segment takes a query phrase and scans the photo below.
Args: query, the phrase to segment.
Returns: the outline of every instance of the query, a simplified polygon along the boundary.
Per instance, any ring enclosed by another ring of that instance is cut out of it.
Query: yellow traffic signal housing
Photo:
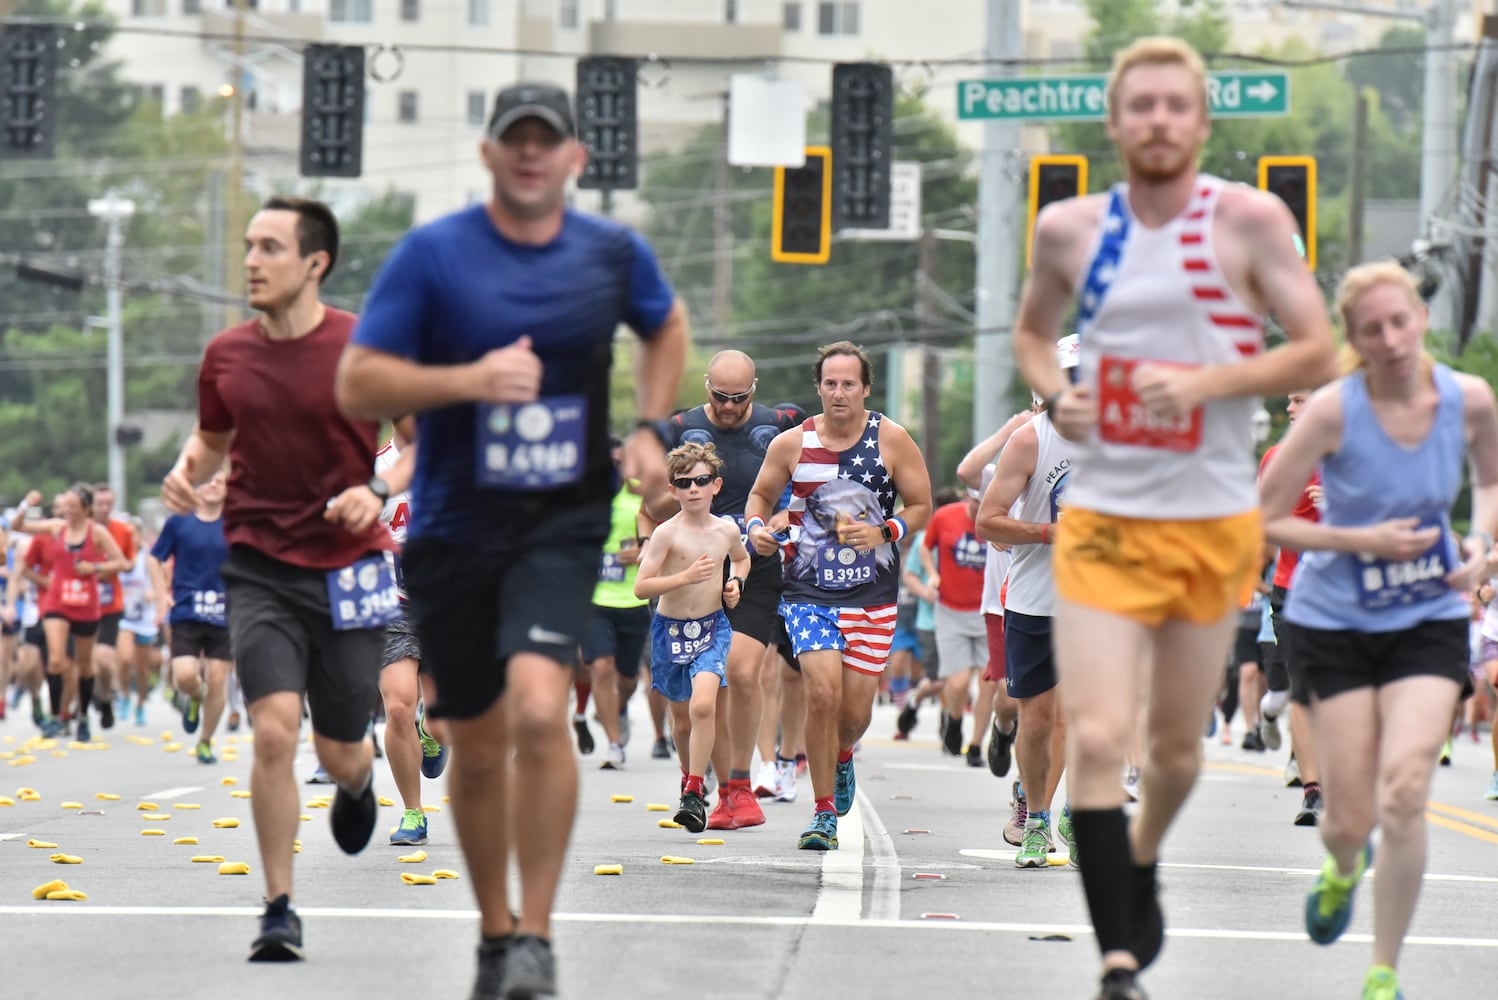
[[[832,153],[830,147],[806,147],[805,166],[798,168],[776,167],[774,177],[771,258],[778,263],[823,264],[830,258],[832,227]]]
[[[1047,154],[1032,157],[1030,161],[1028,196],[1028,218],[1026,230],[1026,266],[1031,264],[1036,219],[1040,211],[1053,202],[1087,193],[1088,160],[1085,156],[1070,154]]]
[[[1300,236],[1304,243],[1302,254],[1313,271],[1316,265],[1317,241],[1316,236],[1317,162],[1314,156],[1261,156],[1258,161],[1258,187],[1277,196],[1288,206],[1300,229]]]

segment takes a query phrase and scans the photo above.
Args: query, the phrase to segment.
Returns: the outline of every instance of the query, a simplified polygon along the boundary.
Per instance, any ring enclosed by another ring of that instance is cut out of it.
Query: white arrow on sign
[[[1267,103],[1278,94],[1278,90],[1273,84],[1266,80],[1246,89],[1246,94],[1262,103]]]

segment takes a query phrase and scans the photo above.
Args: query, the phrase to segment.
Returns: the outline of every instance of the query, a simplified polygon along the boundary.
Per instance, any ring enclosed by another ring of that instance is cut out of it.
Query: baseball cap
[[[498,94],[488,128],[488,134],[497,139],[515,123],[525,118],[533,117],[542,120],[564,136],[575,136],[575,129],[571,99],[565,90],[554,85],[539,83],[519,83],[503,90]]]

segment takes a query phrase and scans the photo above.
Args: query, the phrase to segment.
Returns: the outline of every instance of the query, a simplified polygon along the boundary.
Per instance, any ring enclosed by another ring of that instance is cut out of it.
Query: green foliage
[[[1377,92],[1380,107],[1399,133],[1412,134],[1420,122],[1424,88],[1425,59],[1423,53],[1393,50],[1421,49],[1425,43],[1425,28],[1418,26],[1399,25],[1388,29],[1380,38],[1378,49],[1383,51],[1353,57],[1347,64],[1346,79],[1357,89],[1371,88]]]

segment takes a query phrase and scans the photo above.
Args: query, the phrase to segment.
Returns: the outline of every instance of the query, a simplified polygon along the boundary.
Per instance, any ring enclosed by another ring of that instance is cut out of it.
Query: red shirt
[[[230,545],[243,544],[286,563],[311,569],[343,568],[370,551],[396,548],[388,531],[377,521],[362,535],[355,535],[324,519],[327,502],[348,488],[368,482],[373,473],[379,426],[377,422],[353,420],[336,409],[333,392],[335,369],[357,321],[352,314],[329,307],[322,323],[307,335],[286,342],[267,338],[255,319],[220,332],[208,345],[198,376],[199,424],[206,432],[235,432],[230,448],[232,468],[223,515],[225,538]]]
[[[923,539],[927,548],[935,551],[939,578],[938,597],[941,605],[958,612],[975,612],[981,610],[986,544],[976,537],[974,519],[968,515],[966,502],[956,502],[939,507],[932,515]]]
[[[101,614],[105,616],[116,613],[123,613],[124,607],[123,589],[119,586],[117,573],[99,577]],[[136,553],[133,531],[127,522],[111,518],[105,526],[127,560],[134,561]]]
[[[1281,547],[1278,553],[1273,578],[1273,585],[1282,588],[1288,587],[1299,558],[1300,552]],[[1321,481],[1318,471],[1313,473],[1297,500],[1292,512],[1295,516],[1314,522],[1319,522],[1319,511],[1311,500],[1308,491],[1311,486],[1319,485]],[[1261,460],[1258,474],[1261,481],[1272,456],[1276,453],[1281,445],[1275,444],[1268,449]]]
[[[106,560],[104,554],[94,538],[94,522],[89,521],[81,543],[75,546],[66,544],[65,528],[59,530],[51,545],[51,584],[40,600],[39,607],[43,615],[60,615],[70,621],[81,623],[97,622],[101,617],[98,573],[82,575],[75,569],[78,562],[88,562],[96,565]]]
[[[50,577],[52,573],[52,549],[54,538],[50,535],[37,534],[31,537],[24,559],[24,565],[38,575]],[[37,588],[39,607],[49,588],[38,584]]]

